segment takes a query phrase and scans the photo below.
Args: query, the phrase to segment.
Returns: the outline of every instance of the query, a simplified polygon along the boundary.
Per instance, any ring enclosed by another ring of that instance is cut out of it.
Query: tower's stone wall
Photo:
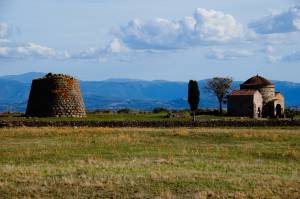
[[[264,103],[267,103],[273,100],[274,100],[275,96],[275,86],[273,85],[267,85],[269,86],[265,86],[259,89],[259,91],[261,94],[263,98]]]
[[[53,74],[49,73],[49,74],[42,78],[33,80],[32,84],[28,103],[26,111],[26,116],[35,117],[85,117],[86,115],[85,108],[83,100],[80,89],[79,81],[74,78],[70,76],[59,74]]]

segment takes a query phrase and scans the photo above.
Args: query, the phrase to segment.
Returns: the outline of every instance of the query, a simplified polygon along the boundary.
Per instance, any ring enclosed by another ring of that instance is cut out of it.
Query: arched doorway
[[[282,117],[282,108],[280,104],[277,104],[276,107],[276,117],[278,118]]]

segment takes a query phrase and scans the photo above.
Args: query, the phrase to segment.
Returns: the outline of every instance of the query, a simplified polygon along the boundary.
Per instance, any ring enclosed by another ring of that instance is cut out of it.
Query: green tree
[[[198,108],[199,103],[200,99],[200,93],[197,81],[191,80],[189,81],[188,90],[188,102],[193,115],[193,121],[195,121],[195,113]]]
[[[231,90],[232,90],[231,87],[233,80],[232,78],[225,77],[215,77],[213,78],[208,80],[205,87],[208,91],[212,93],[217,97],[219,104],[219,112],[221,116],[223,111],[222,106],[222,104],[226,102],[227,97]]]
[[[285,113],[285,115],[286,117],[291,119],[291,121],[293,121],[295,116],[297,115],[297,109],[296,108],[288,107],[290,108],[286,108]]]

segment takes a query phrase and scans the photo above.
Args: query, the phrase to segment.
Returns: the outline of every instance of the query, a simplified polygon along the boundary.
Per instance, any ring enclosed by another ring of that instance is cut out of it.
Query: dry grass
[[[175,129],[157,129],[123,128],[116,129],[104,128],[14,128],[10,129],[0,129],[0,198],[300,198],[300,129],[250,129],[203,128],[191,129],[187,128]]]

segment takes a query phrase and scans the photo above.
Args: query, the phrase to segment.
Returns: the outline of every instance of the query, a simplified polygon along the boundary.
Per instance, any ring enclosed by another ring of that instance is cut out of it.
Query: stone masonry
[[[83,100],[80,89],[79,81],[76,79],[70,76],[60,74],[56,74],[48,73],[45,77],[33,80],[32,83],[29,99],[26,111],[26,116],[31,117],[85,117],[86,115],[85,108]]]

